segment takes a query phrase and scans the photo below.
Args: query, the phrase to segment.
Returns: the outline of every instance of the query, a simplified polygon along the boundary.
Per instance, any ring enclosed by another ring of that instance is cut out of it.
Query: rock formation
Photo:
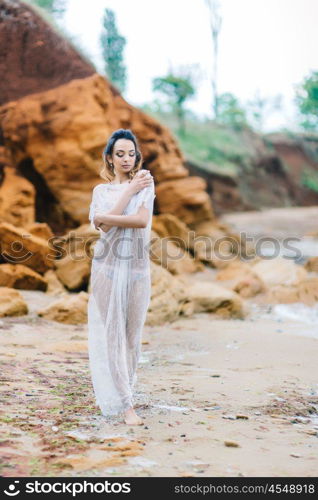
[[[16,0],[0,0],[0,45],[1,49],[0,70],[2,77],[0,81],[0,105],[10,101],[16,100],[24,96],[54,88],[78,78],[85,78],[96,72],[92,64],[80,55],[76,49],[39,15],[34,7]]]
[[[284,285],[284,279],[291,269],[276,268],[272,272],[256,259],[251,263],[241,264],[235,270],[219,255],[213,253],[214,243],[222,237],[227,256],[235,257],[243,246],[240,236],[218,222],[213,210],[205,179],[200,175],[191,175],[185,159],[173,135],[165,126],[125,101],[116,88],[102,76],[54,29],[32,8],[17,0],[0,0],[0,44],[3,55],[0,61],[2,71],[0,113],[0,316],[27,314],[28,309],[17,289],[42,290],[58,299],[37,313],[48,319],[73,324],[86,322],[87,297],[90,290],[90,270],[91,248],[99,233],[88,224],[88,213],[93,187],[104,180],[100,178],[101,154],[110,134],[118,128],[130,128],[138,137],[144,160],[144,167],[150,170],[155,180],[156,195],[153,222],[151,254],[152,296],[147,318],[148,324],[172,321],[182,314],[186,316],[201,311],[213,312],[225,317],[245,318],[244,299]],[[199,279],[189,282],[187,276],[206,271],[205,265],[220,269],[218,283],[201,283]],[[292,285],[296,288],[301,281],[303,295],[316,284],[306,281],[307,271],[303,270],[296,275]],[[78,235],[81,239],[76,259],[72,259],[69,248]],[[163,239],[167,241],[164,252],[157,255]],[[169,254],[179,253],[183,258],[169,260]],[[6,293],[12,302],[12,308],[4,297]],[[275,289],[275,297],[282,292]]]

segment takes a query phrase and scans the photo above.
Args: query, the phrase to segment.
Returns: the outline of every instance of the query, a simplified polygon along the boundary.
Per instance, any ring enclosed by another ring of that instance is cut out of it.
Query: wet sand
[[[113,476],[271,476],[316,476],[318,468],[318,390],[317,359],[318,337],[317,326],[259,316],[255,313],[245,320],[222,320],[210,314],[200,314],[158,327],[145,327],[136,393],[136,411],[144,420],[144,426],[128,428],[120,418],[105,419],[95,405],[89,373],[87,347],[87,327],[57,324],[38,318],[32,312],[26,317],[1,319],[0,353],[2,364],[2,399],[5,403],[0,414],[1,440],[1,476],[94,476],[98,477]],[[37,295],[39,303],[48,299],[42,292],[22,292],[33,303]],[[316,337],[304,336],[309,330],[317,333]]]

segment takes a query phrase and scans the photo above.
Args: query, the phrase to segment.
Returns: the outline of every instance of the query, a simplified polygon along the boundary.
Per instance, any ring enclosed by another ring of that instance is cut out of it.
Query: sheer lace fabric
[[[137,380],[137,366],[141,350],[141,337],[151,294],[149,246],[154,197],[154,183],[133,195],[122,215],[134,215],[142,204],[149,210],[149,220],[146,228],[127,228],[113,227],[106,233],[99,229],[100,237],[95,244],[91,270],[91,291],[88,302],[88,329],[89,363],[96,402],[104,416],[119,414],[133,405],[134,388]],[[126,184],[99,184],[94,189],[89,215],[92,227],[95,213],[110,210],[117,201]]]

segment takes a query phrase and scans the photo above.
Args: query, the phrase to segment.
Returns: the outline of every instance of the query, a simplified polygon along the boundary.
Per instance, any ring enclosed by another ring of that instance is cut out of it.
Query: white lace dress
[[[91,291],[88,302],[88,332],[89,362],[96,402],[104,416],[116,415],[133,406],[133,391],[137,378],[136,371],[141,349],[142,331],[150,301],[151,289],[149,246],[154,198],[156,198],[153,183],[132,196],[122,215],[134,215],[142,204],[150,211],[147,228],[127,228],[113,227],[106,233],[99,229],[100,237],[95,244],[91,270]],[[108,211],[114,206],[127,184],[99,184],[94,188],[89,214],[92,227],[95,212]]]

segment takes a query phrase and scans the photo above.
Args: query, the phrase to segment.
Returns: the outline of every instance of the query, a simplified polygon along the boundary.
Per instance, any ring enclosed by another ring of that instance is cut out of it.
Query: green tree
[[[305,77],[302,83],[296,87],[296,94],[295,101],[302,116],[303,116],[303,120],[300,124],[305,130],[318,131],[318,71],[312,71],[309,76]]]
[[[172,111],[177,117],[179,125],[179,134],[185,134],[185,116],[186,112],[185,108],[185,104],[187,100],[194,96],[196,91],[194,86],[193,79],[190,68],[184,68],[177,74],[172,70],[164,77],[157,77],[152,80],[153,90],[159,92],[165,96]]]
[[[231,93],[227,92],[222,94],[218,96],[218,111],[217,122],[223,124],[232,128],[238,130],[247,125],[246,113],[239,103],[238,99]]]
[[[64,15],[66,8],[67,4],[67,0],[29,0],[30,2],[31,3],[41,8],[46,11],[51,15],[56,18],[60,18]]]
[[[103,58],[105,63],[105,71],[107,76],[114,85],[122,92],[126,91],[127,73],[126,68],[124,64],[123,51],[126,44],[126,39],[119,34],[116,24],[115,13],[110,9],[105,9],[103,21],[103,29],[100,38],[102,49]]]

